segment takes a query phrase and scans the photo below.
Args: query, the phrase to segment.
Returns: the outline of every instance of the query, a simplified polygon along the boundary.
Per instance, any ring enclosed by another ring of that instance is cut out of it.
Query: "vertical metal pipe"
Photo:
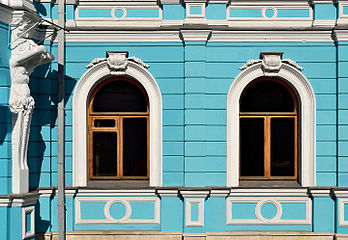
[[[64,87],[65,67],[64,68],[65,60],[65,34],[64,29],[60,29],[58,32],[58,104],[57,108],[58,116],[58,153],[57,160],[58,182],[58,240],[65,240],[65,210],[66,212],[65,203],[65,182],[64,159],[64,151],[65,153],[64,144],[64,132],[64,119],[65,115],[64,102],[65,91]],[[59,0],[58,5],[58,24],[60,27],[65,28],[65,0]]]

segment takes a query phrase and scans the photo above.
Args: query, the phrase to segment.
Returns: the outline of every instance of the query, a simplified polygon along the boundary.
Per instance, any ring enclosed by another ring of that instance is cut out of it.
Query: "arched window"
[[[240,100],[240,111],[239,115],[240,125],[240,179],[298,179],[298,109],[297,98],[291,88],[285,83],[277,78],[265,77],[261,77],[249,83],[242,93]]]
[[[89,180],[104,179],[104,180],[121,179],[149,179],[149,103],[147,94],[144,88],[136,81],[129,77],[116,77],[104,81],[96,87],[91,95],[88,110],[88,165],[89,163],[88,172]]]

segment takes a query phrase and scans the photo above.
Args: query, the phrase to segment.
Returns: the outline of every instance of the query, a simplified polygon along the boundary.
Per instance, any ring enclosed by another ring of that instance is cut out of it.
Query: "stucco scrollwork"
[[[106,62],[109,68],[111,76],[112,75],[123,75],[126,70],[128,66],[129,61],[133,62],[139,65],[144,68],[149,68],[149,65],[145,64],[143,61],[138,58],[134,57],[127,57],[128,53],[126,52],[108,52],[107,54],[107,58],[95,58],[95,59],[91,61],[91,63],[86,66],[87,69],[91,68],[97,64],[101,63],[102,62]]]
[[[33,26],[36,20],[32,21],[30,17],[23,15],[20,19],[16,19],[16,22],[12,23],[12,39],[13,39],[11,47],[12,51],[10,60],[11,86],[9,102],[12,114],[12,144],[13,174],[13,188],[13,193],[22,193],[28,191],[28,177],[27,152],[30,129],[31,118],[35,103],[33,98],[30,94],[29,82],[31,74],[37,66],[53,61],[54,57],[43,45],[38,45],[31,39],[29,37],[30,32],[34,30]]]

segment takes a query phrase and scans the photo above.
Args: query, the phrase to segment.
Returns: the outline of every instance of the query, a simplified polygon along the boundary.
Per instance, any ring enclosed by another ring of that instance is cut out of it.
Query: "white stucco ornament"
[[[111,76],[112,75],[123,75],[127,68],[129,60],[145,68],[149,68],[149,65],[146,64],[141,60],[135,57],[128,57],[128,53],[126,52],[107,52],[107,58],[95,58],[95,59],[91,61],[91,63],[86,66],[86,68],[90,68],[94,66],[99,63],[104,62],[106,61],[110,71]]]
[[[29,77],[36,67],[54,60],[54,56],[48,52],[44,46],[36,44],[33,40],[29,38],[29,35],[32,30],[31,28],[35,21],[31,21],[29,17],[22,15],[21,17],[11,24],[12,28],[12,39],[13,39],[11,47],[12,51],[10,60],[11,82],[11,86],[9,102],[12,114],[12,157],[13,165],[12,170],[13,174],[12,183],[12,189],[13,193],[23,193],[28,191],[29,185],[28,183],[29,171],[27,163],[27,153],[31,119],[35,103],[33,98],[30,94],[29,83],[30,78]]]

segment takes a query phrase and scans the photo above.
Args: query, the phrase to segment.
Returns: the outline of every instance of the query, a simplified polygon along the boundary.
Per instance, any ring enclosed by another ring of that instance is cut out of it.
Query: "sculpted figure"
[[[34,106],[34,100],[30,94],[29,83],[29,77],[36,67],[42,64],[48,63],[54,59],[54,56],[48,52],[44,46],[37,45],[34,41],[28,38],[32,24],[29,24],[27,20],[22,18],[21,22],[15,25],[12,31],[12,49],[10,61],[11,81],[11,86],[9,103],[12,114],[12,142],[13,180],[12,189],[13,193],[22,193],[28,191],[28,176],[29,172],[27,164],[27,153],[31,119]]]

